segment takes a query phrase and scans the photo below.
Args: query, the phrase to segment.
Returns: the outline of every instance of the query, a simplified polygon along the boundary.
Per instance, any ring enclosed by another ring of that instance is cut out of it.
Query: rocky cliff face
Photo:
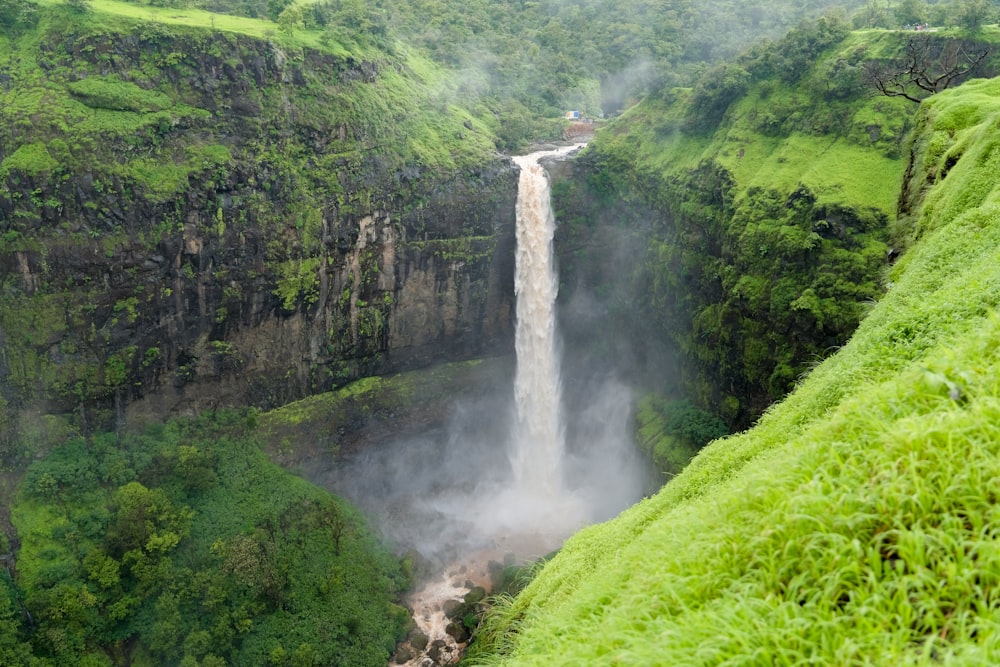
[[[127,413],[153,418],[179,411],[243,404],[271,407],[366,376],[413,368],[440,361],[468,358],[507,348],[511,332],[513,188],[500,165],[486,174],[487,182],[439,184],[464,190],[440,197],[417,216],[383,209],[360,218],[347,239],[326,245],[302,279],[309,282],[308,292],[287,303],[275,292],[283,277],[264,273],[252,279],[255,264],[237,261],[216,268],[214,256],[225,249],[218,239],[193,237],[176,249],[173,261],[149,274],[150,283],[178,282],[177,292],[160,304],[150,335],[167,342],[167,357],[152,384],[129,394]],[[422,240],[423,222],[435,229],[476,224],[478,234]],[[175,269],[187,261],[202,267],[188,279]],[[481,205],[482,188],[492,189],[498,200]],[[222,267],[226,280],[212,277]]]
[[[20,429],[19,418],[28,408],[69,415],[88,427],[200,409],[245,404],[270,407],[365,376],[506,349],[510,335],[511,272],[516,175],[507,160],[494,156],[486,133],[454,111],[432,107],[400,63],[389,57],[368,60],[307,49],[290,50],[269,40],[144,24],[120,32],[52,25],[36,52],[5,54],[0,162],[0,336],[1,440],[12,443]]]

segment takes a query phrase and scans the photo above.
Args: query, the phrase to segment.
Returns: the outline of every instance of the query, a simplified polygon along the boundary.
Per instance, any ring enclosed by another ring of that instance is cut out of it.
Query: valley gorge
[[[270,19],[181,7],[90,0],[91,4],[0,4],[0,385],[0,663],[15,665],[410,665],[706,664],[696,656],[796,664],[809,655],[826,664],[908,664],[942,656],[972,666],[996,657],[991,517],[996,463],[995,365],[996,83],[1000,29],[861,27],[830,13],[727,60],[638,80],[634,99],[593,83],[506,98],[507,54],[468,67],[481,43],[471,38],[445,63],[392,36],[401,18],[376,3],[269,6]],[[539,167],[520,155],[539,149],[562,154],[540,160],[556,223],[548,314],[555,335],[532,354],[523,343],[525,292],[518,273],[518,178]],[[941,64],[964,54],[985,54],[947,89],[914,101],[874,93],[870,79],[897,67],[917,47]],[[536,36],[565,85],[598,57],[552,58],[560,33],[550,25]],[[449,591],[422,610],[412,595],[443,572]],[[413,622],[430,615],[456,642],[438,644]],[[515,429],[523,403],[541,407],[542,428]],[[567,131],[586,131],[587,148],[568,157]],[[493,12],[540,12],[538,3],[496,3]],[[602,94],[627,106],[603,117]],[[526,390],[527,371],[546,371],[543,383]],[[521,68],[540,56],[526,46]]]

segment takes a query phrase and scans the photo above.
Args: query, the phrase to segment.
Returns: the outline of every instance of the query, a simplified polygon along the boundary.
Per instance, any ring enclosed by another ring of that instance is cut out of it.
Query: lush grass
[[[772,408],[751,431],[713,443],[657,495],[613,520],[575,536],[524,593],[497,615],[490,636],[504,640],[505,651],[475,656],[475,664],[538,665],[589,664],[983,665],[996,663],[1000,654],[1000,555],[995,542],[1000,472],[1000,207],[991,150],[994,133],[987,131],[1000,117],[1000,81],[988,81],[941,93],[925,105],[915,146],[918,157],[942,124],[974,138],[946,177],[929,186],[919,228],[925,231],[892,274],[892,286],[841,351],[817,367],[786,400]],[[963,126],[954,113],[971,98],[979,100],[978,113],[964,115],[972,125]],[[917,159],[914,179],[932,166]]]
[[[870,206],[891,213],[899,187],[900,162],[873,151],[864,151],[844,140],[802,135],[794,135],[783,142],[779,149],[768,153],[753,170],[734,169],[734,174],[750,187],[786,187],[797,182],[815,192],[819,203],[850,202],[859,207]]]
[[[1000,167],[1000,139],[997,134],[999,120],[990,112],[995,102],[995,87],[992,81],[980,81],[963,86],[964,95],[957,99],[951,97],[935,98],[926,107],[931,130],[919,146],[924,162],[922,172],[933,183],[950,176],[951,180],[961,180],[966,186],[962,188],[935,188],[926,198],[922,214],[914,231],[917,238],[964,215],[969,209],[990,207],[997,205],[996,176]]]
[[[279,32],[279,26],[272,21],[211,12],[190,7],[184,8],[158,7],[146,4],[109,0],[89,0],[87,11],[79,14],[77,22],[105,23],[109,20],[150,21],[167,25],[203,28],[278,40],[282,43],[294,46],[329,47],[329,43],[321,44],[321,33],[315,31],[297,30]],[[66,4],[61,0],[38,0],[40,6],[60,6]],[[348,53],[338,46],[342,54]]]
[[[109,77],[94,76],[69,83],[67,87],[71,93],[91,108],[144,113],[161,110],[173,106],[173,101],[163,93],[143,89],[132,83]]]

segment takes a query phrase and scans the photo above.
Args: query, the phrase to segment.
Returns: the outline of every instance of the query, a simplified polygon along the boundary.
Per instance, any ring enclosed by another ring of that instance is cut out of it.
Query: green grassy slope
[[[111,0],[88,0],[86,14],[108,17],[112,16],[124,21],[151,21],[171,25],[214,29],[257,37],[275,37],[278,31],[277,24],[269,20],[215,13],[194,7],[176,7],[158,6]],[[320,47],[319,31],[283,31],[282,41],[303,46]],[[35,0],[41,6],[57,6],[66,4],[60,0]]]
[[[909,187],[921,193],[922,215],[912,222],[916,244],[891,272],[891,287],[840,351],[817,367],[786,400],[770,409],[753,430],[713,443],[657,495],[612,521],[576,535],[520,596],[495,617],[472,664],[555,665],[995,664],[1000,657],[1000,555],[995,536],[1000,495],[1000,318],[1000,188],[997,183],[1000,81],[977,81],[933,97],[921,107]]]

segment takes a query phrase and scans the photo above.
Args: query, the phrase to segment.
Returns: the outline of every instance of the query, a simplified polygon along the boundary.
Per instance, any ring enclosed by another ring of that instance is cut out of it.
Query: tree
[[[903,26],[921,24],[926,22],[928,14],[928,4],[923,0],[902,0],[895,9],[894,12],[898,25]]]
[[[933,40],[927,35],[915,35],[907,40],[904,57],[888,64],[871,62],[865,64],[865,77],[867,82],[882,94],[889,97],[900,97],[916,103],[959,82],[972,72],[991,53],[988,47],[969,52],[962,43],[953,41]]]
[[[964,0],[960,4],[957,11],[956,21],[960,27],[971,32],[978,32],[989,20],[991,16],[991,7],[988,0]]]
[[[249,535],[236,535],[226,540],[218,540],[212,546],[212,553],[223,559],[221,568],[224,573],[232,577],[234,582],[255,596],[263,596],[273,602],[277,602],[287,582],[287,577],[276,564],[277,548],[273,541],[261,529]]]
[[[888,22],[887,10],[876,0],[869,0],[866,6],[855,15],[853,23],[856,28],[865,28],[888,27]]]
[[[266,7],[266,11],[268,18],[273,21],[277,22],[280,15],[286,8],[292,4],[292,0],[267,0]]]
[[[304,13],[301,7],[294,5],[289,5],[278,16],[277,21],[280,30],[286,34],[291,34],[295,30],[304,27]]]
[[[0,26],[6,31],[14,32],[18,29],[33,26],[37,21],[37,14],[38,6],[35,4],[26,0],[0,0]]]
[[[706,73],[692,91],[688,115],[685,122],[685,129],[693,131],[703,131],[711,128],[718,124],[731,104],[745,93],[751,79],[749,72],[738,64],[727,63],[718,66]]]
[[[8,573],[4,569],[0,569],[0,664],[9,665],[17,665],[30,664],[31,658],[31,647],[23,638],[23,629],[20,621],[21,613],[17,603],[17,596]]]
[[[135,480],[121,487],[114,495],[115,516],[105,539],[114,555],[134,550],[156,555],[173,549],[187,533],[193,513],[187,506],[176,507],[169,499],[165,491],[159,488],[150,489]]]

